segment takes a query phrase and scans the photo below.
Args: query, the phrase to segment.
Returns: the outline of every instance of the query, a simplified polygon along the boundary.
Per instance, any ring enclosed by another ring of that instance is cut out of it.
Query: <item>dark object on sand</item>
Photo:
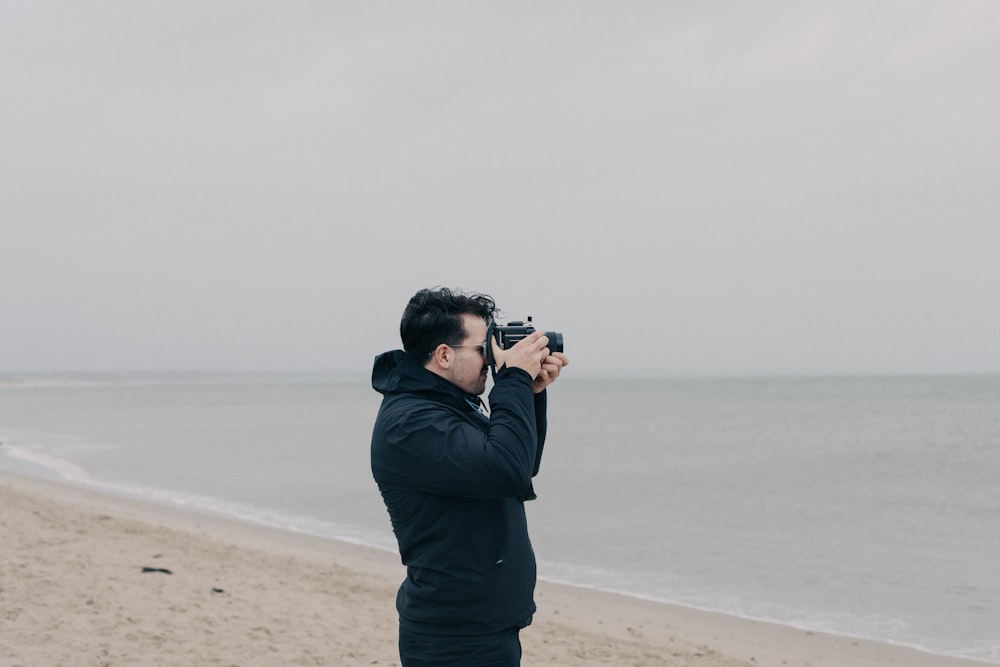
[[[172,575],[172,571],[168,569],[162,568],[142,567],[142,573],[163,573],[168,575]]]

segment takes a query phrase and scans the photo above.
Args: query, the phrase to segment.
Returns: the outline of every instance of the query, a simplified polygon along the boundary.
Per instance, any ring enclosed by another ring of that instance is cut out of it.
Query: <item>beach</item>
[[[0,663],[9,667],[68,666],[195,665],[254,666],[275,665],[398,665],[394,595],[404,571],[396,553],[249,524],[9,473],[0,473],[0,526],[3,548],[0,552]],[[525,665],[650,665],[726,667],[772,665],[942,667],[984,664],[882,643],[824,634],[603,592],[540,581],[536,594],[538,609],[533,624],[521,633]]]

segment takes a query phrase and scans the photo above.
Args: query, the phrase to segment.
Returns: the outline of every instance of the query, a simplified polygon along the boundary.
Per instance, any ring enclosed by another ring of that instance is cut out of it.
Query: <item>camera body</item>
[[[497,341],[501,349],[508,349],[524,338],[536,331],[532,324],[532,319],[529,315],[526,321],[512,321],[505,325],[491,325],[491,334]],[[548,339],[548,348],[550,352],[563,352],[563,334],[556,332],[545,332],[544,334]]]

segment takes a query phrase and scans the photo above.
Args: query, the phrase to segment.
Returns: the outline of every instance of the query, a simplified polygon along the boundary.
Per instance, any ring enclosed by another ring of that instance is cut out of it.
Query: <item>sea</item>
[[[1000,375],[733,377],[723,378],[562,378],[550,389],[548,441],[528,515],[540,578],[819,631],[916,647],[928,652],[1000,664]],[[369,468],[370,432],[380,399],[362,374],[212,374],[192,373],[9,375],[0,377],[0,469],[225,517],[396,551],[390,524]]]

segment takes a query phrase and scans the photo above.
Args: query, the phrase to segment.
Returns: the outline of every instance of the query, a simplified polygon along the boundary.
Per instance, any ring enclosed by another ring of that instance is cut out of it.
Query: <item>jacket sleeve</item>
[[[532,476],[538,475],[547,431],[547,389],[534,395],[534,406],[537,441],[537,448]]]
[[[490,394],[491,417],[486,427],[444,405],[431,403],[394,415],[387,415],[373,441],[373,445],[379,444],[377,456],[373,456],[373,471],[380,485],[437,494],[471,498],[517,497],[529,490],[538,461],[537,417],[530,376],[521,369],[502,369],[497,375],[494,387]]]

